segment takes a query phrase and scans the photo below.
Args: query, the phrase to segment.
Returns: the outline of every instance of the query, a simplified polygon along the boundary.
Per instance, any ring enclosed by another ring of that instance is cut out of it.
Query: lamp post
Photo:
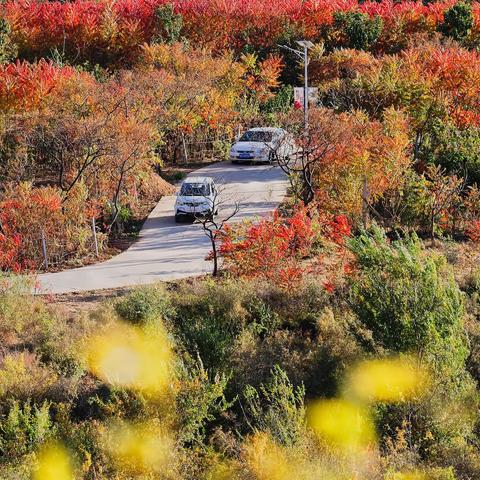
[[[301,50],[297,50],[285,45],[279,45],[279,47],[283,48],[292,52],[304,61],[304,106],[304,125],[305,135],[308,131],[309,120],[308,113],[309,108],[308,99],[309,88],[308,85],[308,65],[309,61],[308,54],[308,50],[314,46],[312,42],[308,40],[300,40],[296,42],[299,46],[303,47],[303,51]]]

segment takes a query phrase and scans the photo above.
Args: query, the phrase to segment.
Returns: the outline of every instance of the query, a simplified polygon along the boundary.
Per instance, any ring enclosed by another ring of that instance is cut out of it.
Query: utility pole
[[[294,49],[288,46],[284,45],[277,45],[280,47],[292,52],[296,55],[303,60],[304,66],[304,100],[303,104],[304,110],[304,126],[305,136],[308,132],[309,122],[309,104],[308,99],[309,95],[308,76],[308,67],[309,61],[308,54],[308,50],[314,46],[312,42],[308,40],[300,40],[296,42],[299,46],[303,47],[303,51]]]

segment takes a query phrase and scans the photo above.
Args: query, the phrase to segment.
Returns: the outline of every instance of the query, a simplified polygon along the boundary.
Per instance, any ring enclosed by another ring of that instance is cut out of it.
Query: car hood
[[[177,198],[177,202],[180,201],[187,203],[192,203],[199,204],[204,203],[209,201],[211,200],[207,197],[197,196],[178,196]]]
[[[257,150],[265,148],[265,147],[274,148],[274,146],[273,142],[237,142],[232,146],[237,150],[247,150],[245,151]]]

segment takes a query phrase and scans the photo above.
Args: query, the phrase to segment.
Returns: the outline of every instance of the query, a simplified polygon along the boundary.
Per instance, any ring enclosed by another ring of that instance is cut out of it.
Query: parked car
[[[234,163],[246,162],[263,163],[271,163],[277,158],[286,157],[295,153],[297,150],[292,136],[282,128],[262,127],[264,128],[253,128],[245,132],[237,142],[231,147],[230,154],[230,160]]]
[[[217,188],[212,177],[188,177],[182,184],[175,203],[175,221],[178,222],[185,218],[194,218],[197,216],[205,216],[218,213],[212,210],[215,208],[215,200],[217,196]]]

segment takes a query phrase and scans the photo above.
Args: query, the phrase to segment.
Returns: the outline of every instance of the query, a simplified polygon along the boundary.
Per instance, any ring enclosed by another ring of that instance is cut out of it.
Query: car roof
[[[190,184],[200,184],[213,183],[213,178],[209,177],[196,176],[194,177],[187,177],[184,181],[183,183]]]
[[[282,128],[272,127],[254,127],[256,128],[251,128],[247,131],[269,131],[274,132],[279,131],[283,131],[283,129]]]

